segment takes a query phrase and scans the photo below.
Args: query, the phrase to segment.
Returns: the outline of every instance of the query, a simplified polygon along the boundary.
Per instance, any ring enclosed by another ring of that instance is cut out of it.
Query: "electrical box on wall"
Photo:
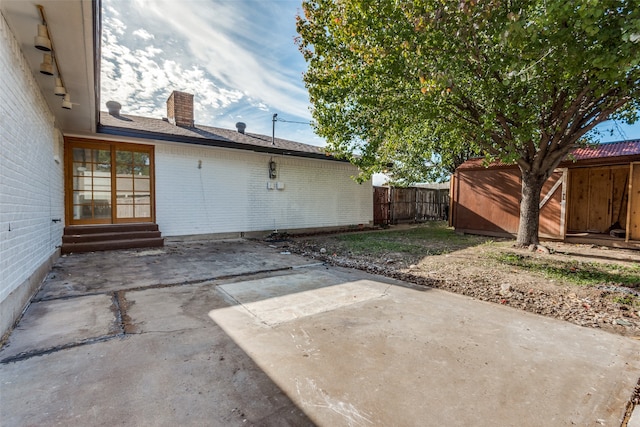
[[[271,179],[275,179],[277,176],[277,166],[275,161],[271,160],[269,163],[269,178]]]
[[[277,190],[284,190],[285,188],[285,184],[282,182],[277,182],[276,185]]]
[[[269,190],[271,190],[275,189],[275,184],[272,182],[267,182],[267,189]]]

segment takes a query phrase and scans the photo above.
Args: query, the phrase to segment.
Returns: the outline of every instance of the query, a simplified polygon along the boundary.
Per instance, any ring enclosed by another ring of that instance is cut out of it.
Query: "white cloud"
[[[284,49],[295,50],[293,43],[293,29],[291,36],[281,37],[281,28],[270,20],[280,11],[278,2],[250,2],[248,7],[247,2],[186,2],[190,7],[185,7],[185,3],[171,0],[158,0],[148,1],[140,0],[135,2],[156,19],[163,21],[185,39],[191,52],[208,72],[226,86],[244,92],[257,101],[256,105],[267,104],[280,111],[300,117],[309,116],[307,94],[301,80],[301,70],[294,72],[278,61],[284,54]],[[268,14],[262,20],[262,24],[272,22],[272,24],[260,26],[261,22],[257,21],[257,14]],[[292,13],[290,17],[292,28],[294,17]]]
[[[164,104],[173,88],[197,94],[197,101],[199,105],[217,108],[227,106],[243,97],[241,92],[219,88],[206,78],[204,71],[197,67],[185,68],[174,60],[166,60],[161,57],[162,49],[151,46],[134,50],[119,43],[119,39],[110,26],[105,25],[103,37],[102,58],[102,89],[103,101],[115,100],[123,104],[123,113],[161,117],[165,115]],[[124,32],[126,27],[118,25],[115,32]]]
[[[135,30],[132,34],[144,40],[150,40],[154,38],[155,36],[152,34],[143,29],[137,29],[139,30]]]
[[[238,121],[246,121],[250,132],[271,134],[271,119],[273,112],[291,120],[306,121],[310,119],[308,96],[301,79],[305,66],[304,61],[294,45],[296,1],[213,1],[136,0],[131,2],[104,0],[102,60],[102,104],[112,99],[123,104],[122,114],[133,114],[159,118],[165,116],[166,100],[173,89],[194,93],[196,123],[231,128]],[[325,142],[313,134],[310,126],[277,123],[277,136],[323,146]]]

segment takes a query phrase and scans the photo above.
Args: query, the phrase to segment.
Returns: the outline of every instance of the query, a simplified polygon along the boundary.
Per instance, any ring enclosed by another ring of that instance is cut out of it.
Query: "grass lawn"
[[[456,234],[453,229],[447,226],[446,222],[440,221],[432,221],[410,229],[356,233],[337,236],[336,239],[342,249],[356,254],[360,254],[403,253],[409,255],[435,255],[447,253],[458,249],[494,242],[490,237]]]
[[[396,255],[419,256],[439,255],[474,246],[481,246],[478,251],[481,257],[497,262],[501,266],[512,269],[516,268],[539,274],[547,278],[559,280],[569,284],[592,286],[604,284],[612,284],[640,289],[640,265],[627,266],[611,263],[560,259],[552,255],[538,256],[513,249],[510,240],[498,239],[482,236],[456,234],[444,221],[433,221],[411,228],[398,230],[367,232],[339,235],[335,237],[335,242],[341,251],[354,254],[378,255],[392,253]]]

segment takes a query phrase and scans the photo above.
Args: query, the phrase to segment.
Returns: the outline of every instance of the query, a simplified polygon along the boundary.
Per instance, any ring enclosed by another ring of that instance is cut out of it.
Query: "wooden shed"
[[[557,168],[545,184],[540,198],[540,237],[579,243],[595,243],[603,245],[640,249],[640,140],[601,144],[597,146],[577,149]],[[514,236],[518,230],[521,193],[521,180],[519,167],[496,162],[485,168],[482,159],[472,159],[461,165],[454,174],[451,181],[451,225],[459,232],[495,236]]]

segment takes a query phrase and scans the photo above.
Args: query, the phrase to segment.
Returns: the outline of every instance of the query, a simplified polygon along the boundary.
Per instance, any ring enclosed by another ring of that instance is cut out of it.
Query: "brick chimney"
[[[182,127],[194,127],[194,114],[193,101],[194,95],[185,92],[173,91],[167,101],[167,118],[170,123]]]

